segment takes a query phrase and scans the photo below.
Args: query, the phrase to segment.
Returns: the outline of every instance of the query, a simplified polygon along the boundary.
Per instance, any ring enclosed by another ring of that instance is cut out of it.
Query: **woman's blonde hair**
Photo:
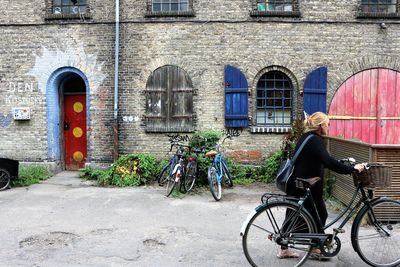
[[[305,119],[304,124],[307,132],[308,131],[313,131],[318,130],[318,129],[322,124],[327,123],[325,124],[329,123],[329,116],[322,112],[315,112],[307,118]]]

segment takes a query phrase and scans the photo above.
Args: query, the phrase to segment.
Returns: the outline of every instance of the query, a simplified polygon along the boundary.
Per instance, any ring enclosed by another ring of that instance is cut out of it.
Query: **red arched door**
[[[339,136],[348,139],[357,139],[369,144],[400,144],[400,134],[395,130],[400,128],[400,73],[389,69],[369,69],[356,74],[344,82],[337,91],[332,101],[329,109],[329,113],[331,120],[331,125],[329,131],[329,136]]]
[[[86,111],[86,95],[64,95],[64,130],[65,152],[65,168],[68,170],[76,170],[80,168],[83,168],[87,158],[87,154]]]

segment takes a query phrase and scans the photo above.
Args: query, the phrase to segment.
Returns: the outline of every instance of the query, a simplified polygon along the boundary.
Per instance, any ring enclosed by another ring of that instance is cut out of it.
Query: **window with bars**
[[[367,13],[396,13],[397,9],[397,0],[362,0],[361,3],[361,11]]]
[[[85,14],[86,12],[87,5],[87,1],[85,0],[53,0],[52,13],[57,15],[58,14]]]
[[[300,16],[298,0],[253,0],[253,10],[250,14],[253,16],[296,16],[294,17]]]
[[[257,0],[257,10],[260,11],[292,11],[293,9],[293,5],[292,0]]]
[[[257,84],[256,91],[256,126],[271,126],[273,127],[290,126],[292,122],[292,106],[293,84],[287,75],[279,71],[269,71],[261,76]]]
[[[155,70],[149,77],[146,86],[145,95],[146,93],[146,113],[145,117],[146,121],[146,132],[192,132],[194,127],[193,124],[193,89],[191,80],[185,71],[177,66],[170,65],[166,65]]]
[[[188,11],[189,9],[188,0],[153,0],[152,3],[152,10],[153,12],[162,11],[166,12],[173,11]]]
[[[148,10],[146,14],[147,17],[164,16],[194,16],[193,5],[193,0],[148,0]]]

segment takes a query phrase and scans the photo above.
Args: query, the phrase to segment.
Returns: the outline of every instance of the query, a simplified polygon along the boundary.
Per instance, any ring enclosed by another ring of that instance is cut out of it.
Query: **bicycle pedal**
[[[345,233],[345,230],[341,228],[334,228],[333,231],[337,233]]]

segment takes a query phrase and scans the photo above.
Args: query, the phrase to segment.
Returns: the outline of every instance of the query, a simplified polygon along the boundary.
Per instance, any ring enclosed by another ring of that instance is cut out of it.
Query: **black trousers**
[[[308,198],[304,204],[305,209],[309,212],[314,219],[317,224],[318,229],[317,229],[319,233],[324,233],[323,227],[325,226],[327,220],[328,214],[325,203],[323,199],[323,177],[311,188],[311,194],[315,203],[313,205],[311,198]],[[287,195],[299,198],[304,196],[305,190],[296,187],[294,182],[288,185],[288,190]],[[321,221],[322,226],[318,226],[318,215]],[[318,214],[315,212],[314,205],[315,204]],[[286,214],[287,219],[289,214]]]

